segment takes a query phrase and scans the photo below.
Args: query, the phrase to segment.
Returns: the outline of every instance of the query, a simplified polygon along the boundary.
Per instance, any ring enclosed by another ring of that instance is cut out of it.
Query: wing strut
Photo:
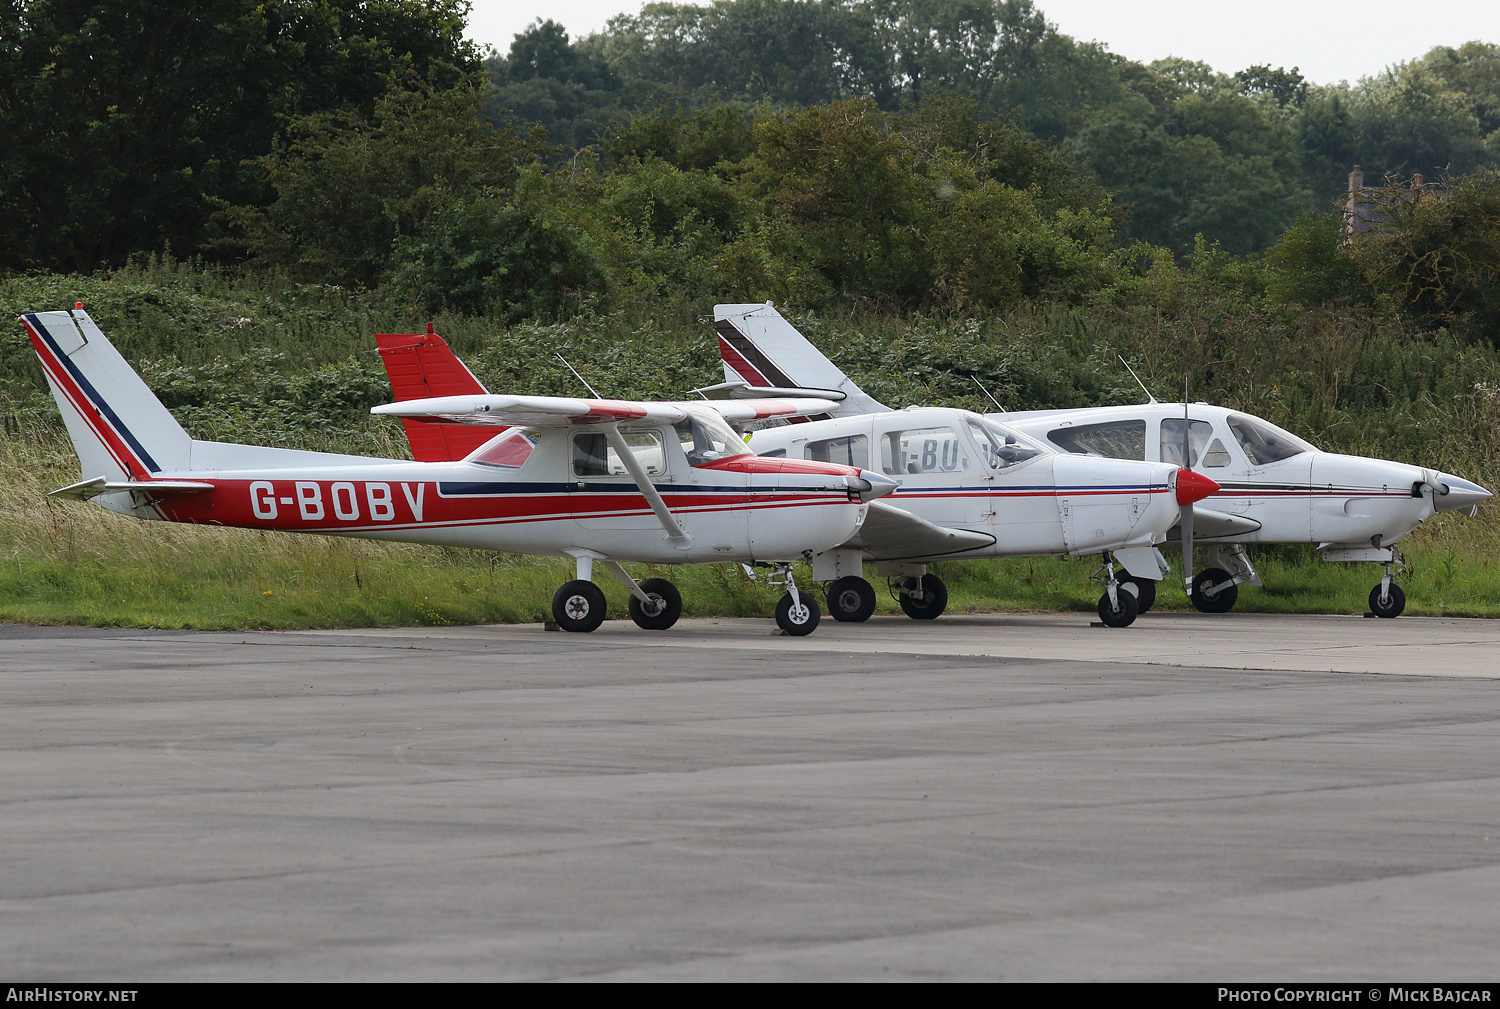
[[[667,539],[676,549],[685,550],[691,548],[693,541],[666,505],[660,494],[648,478],[647,474],[619,431],[617,422],[604,425],[607,441],[616,452],[650,505],[667,534]]]

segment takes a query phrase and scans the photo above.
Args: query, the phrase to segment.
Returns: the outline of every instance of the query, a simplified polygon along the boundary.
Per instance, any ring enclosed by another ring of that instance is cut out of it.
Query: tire
[[[552,609],[554,620],[562,630],[573,632],[590,632],[601,626],[606,614],[606,601],[602,590],[589,580],[574,580],[566,583],[558,589],[553,598]]]
[[[945,585],[941,579],[931,574],[926,574],[921,577],[920,586],[924,597],[919,600],[908,594],[918,589],[918,580],[913,578],[906,579],[898,596],[899,605],[910,618],[928,620],[935,619],[943,613],[947,605],[948,595]]]
[[[649,630],[666,630],[675,624],[681,616],[682,602],[680,593],[670,581],[652,578],[640,581],[638,586],[660,606],[656,612],[648,612],[646,607],[633,593],[629,598],[627,606],[630,617],[639,627]]]
[[[1144,614],[1152,608],[1156,599],[1157,589],[1157,582],[1149,579],[1143,579],[1132,576],[1127,576],[1118,580],[1119,586],[1135,595],[1139,614]]]
[[[1392,619],[1400,615],[1404,610],[1406,601],[1404,591],[1397,585],[1392,583],[1389,588],[1389,601],[1383,606],[1380,599],[1381,588],[1378,582],[1371,592],[1369,598],[1369,605],[1370,611],[1379,617]]]
[[[846,576],[831,583],[827,590],[828,613],[836,620],[842,622],[864,622],[870,618],[876,608],[876,595],[874,587],[864,578],[857,576]]]
[[[1108,592],[1102,595],[1097,608],[1100,619],[1105,625],[1112,627],[1127,627],[1135,621],[1139,611],[1136,597],[1128,591],[1116,589],[1117,605],[1111,606]]]
[[[1224,613],[1233,608],[1237,599],[1239,585],[1231,585],[1210,598],[1207,594],[1208,588],[1228,580],[1233,576],[1221,569],[1209,568],[1199,573],[1193,580],[1191,596],[1193,604],[1198,611],[1205,613]]]
[[[775,617],[777,625],[788,634],[794,636],[804,636],[810,634],[819,625],[820,613],[814,594],[807,592],[799,592],[800,607],[793,609],[793,600],[790,593],[784,594],[778,602],[775,612]]]

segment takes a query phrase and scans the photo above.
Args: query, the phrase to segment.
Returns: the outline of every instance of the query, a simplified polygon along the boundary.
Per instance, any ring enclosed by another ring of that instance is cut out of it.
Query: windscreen
[[[693,410],[685,420],[678,422],[674,426],[690,465],[697,466],[720,459],[751,452],[742,439],[715,410]]]
[[[1241,414],[1232,414],[1228,420],[1230,430],[1253,464],[1262,465],[1283,460],[1315,449],[1311,444],[1261,419]]]

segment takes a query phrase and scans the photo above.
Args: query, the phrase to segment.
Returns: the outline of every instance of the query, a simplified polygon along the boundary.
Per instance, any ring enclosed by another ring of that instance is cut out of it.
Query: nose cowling
[[[1438,512],[1472,510],[1492,496],[1491,492],[1472,482],[1439,472],[1433,482],[1433,508]]]
[[[1220,485],[1213,480],[1193,470],[1181,469],[1177,472],[1176,485],[1176,500],[1181,505],[1190,505],[1215,493],[1221,489]]]

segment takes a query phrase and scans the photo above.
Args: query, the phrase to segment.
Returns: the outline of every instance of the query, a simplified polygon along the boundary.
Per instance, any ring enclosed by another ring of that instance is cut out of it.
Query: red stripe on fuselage
[[[161,513],[171,521],[307,532],[371,532],[391,530],[649,516],[655,513],[641,494],[572,492],[504,493],[489,495],[440,496],[437,482],[410,481],[246,480],[206,480],[215,485],[215,491],[163,495]],[[849,503],[843,492],[788,490],[782,491],[715,493],[663,492],[664,501],[675,514],[687,515]]]

